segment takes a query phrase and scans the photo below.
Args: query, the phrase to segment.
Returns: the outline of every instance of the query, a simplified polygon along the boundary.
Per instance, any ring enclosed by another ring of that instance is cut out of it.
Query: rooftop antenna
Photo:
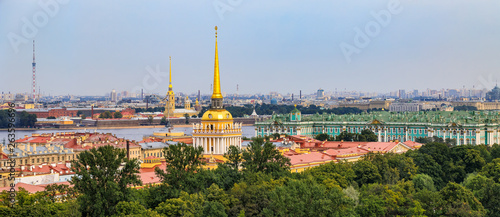
[[[33,55],[32,72],[32,85],[33,101],[34,105],[36,102],[36,92],[35,94],[36,88],[36,69],[35,52],[35,40],[33,40]]]

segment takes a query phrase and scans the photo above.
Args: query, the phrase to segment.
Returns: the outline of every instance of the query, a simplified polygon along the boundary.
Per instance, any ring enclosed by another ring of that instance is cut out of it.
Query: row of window
[[[47,163],[56,162],[55,159],[55,157],[39,157],[37,158],[32,158],[30,163],[33,164],[35,164],[35,160],[37,164],[42,163]],[[72,156],[70,154],[67,158],[64,156],[58,156],[57,158],[57,162],[62,161],[69,160],[67,161],[72,160]],[[27,161],[29,160],[25,158],[23,163],[23,159],[19,159],[19,163],[16,165],[26,165],[30,162]],[[7,165],[7,161],[4,161],[3,164],[4,167],[8,166]],[[75,158],[77,158],[76,156]]]
[[[152,156],[159,157],[163,157],[163,152],[157,152],[153,153],[147,153],[143,154],[144,157],[142,158],[146,158]]]

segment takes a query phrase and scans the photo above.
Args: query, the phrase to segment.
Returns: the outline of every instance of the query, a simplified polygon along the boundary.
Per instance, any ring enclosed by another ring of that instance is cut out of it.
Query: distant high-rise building
[[[398,98],[402,99],[406,98],[406,95],[405,90],[402,89],[398,91]]]
[[[323,99],[324,97],[324,90],[320,88],[317,92],[317,94],[316,98],[319,99]]]
[[[110,98],[112,102],[117,102],[117,94],[115,89],[113,89],[110,95]]]

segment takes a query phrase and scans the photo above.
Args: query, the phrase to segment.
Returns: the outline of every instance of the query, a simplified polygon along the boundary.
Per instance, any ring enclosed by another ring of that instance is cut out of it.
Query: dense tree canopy
[[[124,150],[115,148],[111,146],[103,146],[80,153],[78,159],[72,161],[72,169],[76,174],[70,181],[78,192],[82,194],[78,199],[81,207],[80,211],[85,215],[96,216],[111,215],[116,212],[115,207],[120,201],[127,201],[130,194],[130,185],[140,185],[142,184],[137,173],[140,166],[137,159],[128,160]]]
[[[137,189],[126,187],[137,183],[132,176],[132,161],[126,161],[122,152],[112,155],[110,150],[93,150],[81,155],[74,169],[80,172],[74,187],[50,185],[44,192],[30,194],[22,190],[17,194],[16,207],[8,209],[7,192],[0,193],[0,216],[227,216],[436,216],[498,216],[500,199],[500,147],[479,145],[449,146],[443,143],[431,142],[416,150],[401,154],[369,154],[356,162],[332,162],[307,169],[301,173],[290,173],[288,158],[282,156],[272,143],[256,138],[245,151],[233,146],[225,155],[227,162],[219,163],[217,169],[204,169],[201,157],[203,150],[182,143],[170,146],[163,152],[168,165],[165,171],[157,169],[157,173],[163,184]],[[120,172],[115,172],[118,165],[124,165]],[[58,197],[58,192],[65,192],[66,197]]]

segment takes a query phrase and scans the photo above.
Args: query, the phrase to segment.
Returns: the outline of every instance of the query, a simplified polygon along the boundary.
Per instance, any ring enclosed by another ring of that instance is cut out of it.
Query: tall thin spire
[[[32,84],[33,102],[35,105],[36,101],[36,70],[35,53],[35,40],[33,40],[33,56],[32,71],[32,75],[33,79]]]
[[[216,37],[215,46],[215,54],[214,73],[214,79],[213,92],[212,99],[217,98],[223,98],[221,92],[220,80],[219,67],[218,53],[217,36],[217,26],[215,26],[215,39]]]
[[[172,76],[171,63],[171,56],[169,56],[170,65],[170,69],[169,82],[169,91],[172,91],[172,78],[171,74]]]
[[[213,93],[211,99],[211,109],[223,109],[223,97],[221,93],[220,79],[219,68],[218,54],[217,35],[217,26],[215,26],[215,39],[216,37],[215,44],[215,57],[214,70],[214,74]]]

